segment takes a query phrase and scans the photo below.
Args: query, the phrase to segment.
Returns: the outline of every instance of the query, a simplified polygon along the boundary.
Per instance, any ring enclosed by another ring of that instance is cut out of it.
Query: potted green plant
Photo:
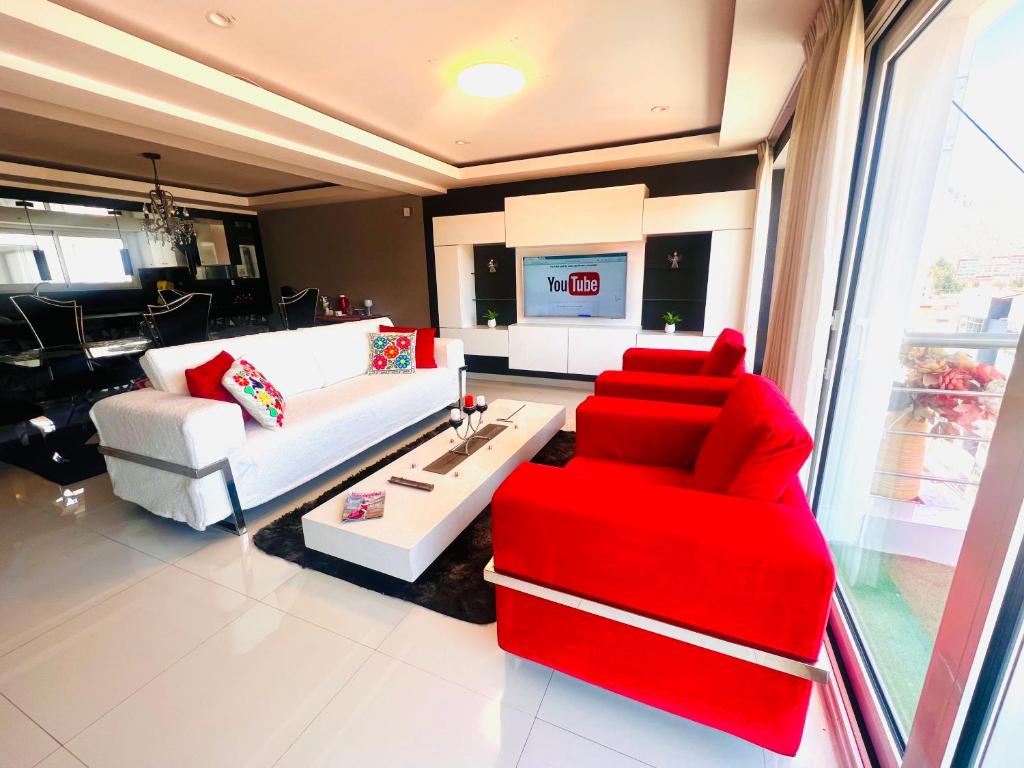
[[[681,316],[671,312],[667,312],[661,317],[665,323],[665,327],[664,329],[666,333],[674,333],[676,330],[676,324],[682,320]]]
[[[487,322],[487,326],[491,328],[495,328],[497,324],[498,312],[492,309],[489,309],[484,312],[484,316]]]

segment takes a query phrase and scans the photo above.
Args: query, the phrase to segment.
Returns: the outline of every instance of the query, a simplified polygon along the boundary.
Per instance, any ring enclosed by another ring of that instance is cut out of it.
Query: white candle
[[[476,404],[479,406],[486,406],[486,397],[483,395],[476,395]]]
[[[450,417],[451,421],[456,422],[461,422],[462,418],[462,411],[457,408],[453,408],[450,413]]]

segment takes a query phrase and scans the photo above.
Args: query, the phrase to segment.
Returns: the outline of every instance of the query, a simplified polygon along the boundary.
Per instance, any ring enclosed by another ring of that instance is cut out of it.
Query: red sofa
[[[783,754],[794,755],[800,743],[815,670],[808,669],[819,657],[834,581],[833,563],[796,475],[811,451],[811,439],[775,385],[763,378],[747,374],[738,381],[723,408],[592,396],[578,407],[576,456],[564,469],[524,463],[497,489],[492,506],[499,645],[508,651],[631,698],[736,735]],[[746,660],[765,650],[776,660],[801,662],[798,675]],[[720,640],[729,641],[731,651],[721,652]]]
[[[743,335],[737,330],[724,329],[709,352],[634,348],[625,350],[622,371],[606,371],[598,376],[595,382],[595,395],[617,397],[722,406],[736,382],[745,370],[744,362],[746,351]]]

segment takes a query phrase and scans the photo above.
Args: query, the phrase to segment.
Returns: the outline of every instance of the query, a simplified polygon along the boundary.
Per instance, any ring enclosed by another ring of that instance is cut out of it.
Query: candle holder
[[[461,442],[454,448],[450,449],[450,452],[466,456],[470,455],[469,446],[471,439],[487,440],[489,438],[476,434],[483,425],[483,415],[487,408],[486,401],[481,404],[474,399],[472,405],[468,405],[465,399],[461,406],[461,411],[466,417],[456,419],[455,417],[460,409],[453,409],[449,419],[449,424]],[[477,423],[472,420],[475,414]]]

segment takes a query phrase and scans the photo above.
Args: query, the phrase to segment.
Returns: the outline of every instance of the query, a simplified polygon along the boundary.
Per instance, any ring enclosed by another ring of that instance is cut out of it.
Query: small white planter
[[[671,334],[676,332],[676,324],[665,324],[664,329],[666,334]]]
[[[496,319],[487,319],[487,326],[490,328],[495,328],[497,324]]]

